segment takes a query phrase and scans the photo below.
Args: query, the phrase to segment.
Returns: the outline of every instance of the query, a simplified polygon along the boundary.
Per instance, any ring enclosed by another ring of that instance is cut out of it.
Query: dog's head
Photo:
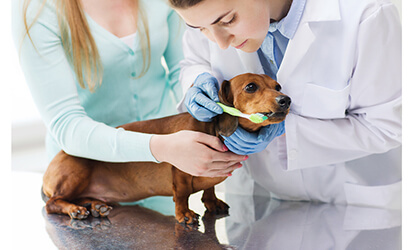
[[[279,123],[284,120],[289,111],[291,100],[289,97],[280,92],[281,88],[278,82],[266,75],[262,75],[247,73],[235,77],[228,81],[224,81],[221,86],[219,93],[220,102],[224,104],[235,108],[245,114],[261,113],[269,118],[262,123],[256,124],[245,118],[235,117],[225,113],[217,117],[217,133],[226,136],[230,136],[236,129],[238,124],[247,131],[252,132],[259,130],[262,126],[266,126],[270,124]]]

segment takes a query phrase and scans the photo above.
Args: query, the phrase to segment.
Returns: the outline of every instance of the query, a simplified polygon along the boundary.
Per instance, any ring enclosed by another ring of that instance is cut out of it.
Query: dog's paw
[[[182,224],[198,224],[199,222],[199,215],[194,212],[190,210],[187,211],[183,212],[181,212],[177,213],[176,216],[177,221]]]
[[[112,209],[112,207],[107,205],[107,204],[102,203],[96,204],[93,203],[90,210],[93,217],[104,217],[108,216],[110,212]]]
[[[224,214],[228,214],[229,212],[229,205],[228,205],[224,202],[221,200],[217,199],[210,202],[204,202],[206,209],[207,207],[207,212],[211,214],[221,215]]]
[[[178,237],[188,232],[197,231],[199,227],[199,223],[195,224],[184,224],[176,222],[175,225],[175,235]]]
[[[112,225],[108,218],[91,218],[91,227],[95,230],[101,230],[101,231],[110,229]]]
[[[85,207],[77,206],[75,207],[73,207],[69,213],[69,216],[73,219],[86,219],[90,213]]]
[[[70,222],[69,227],[76,230],[80,230],[83,229],[91,227],[89,226],[89,222],[86,220],[82,220],[72,219]]]

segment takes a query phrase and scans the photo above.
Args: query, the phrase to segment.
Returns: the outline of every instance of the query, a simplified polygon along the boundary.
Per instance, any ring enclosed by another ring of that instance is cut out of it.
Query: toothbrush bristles
[[[254,114],[251,114],[249,117],[250,120],[255,123],[261,123],[265,120],[269,118],[267,117],[262,114],[258,113]]]

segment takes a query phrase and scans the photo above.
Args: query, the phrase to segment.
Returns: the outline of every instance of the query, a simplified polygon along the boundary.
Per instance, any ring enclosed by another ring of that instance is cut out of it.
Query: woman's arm
[[[80,103],[73,70],[65,55],[61,42],[57,20],[53,8],[47,3],[37,21],[30,29],[30,33],[34,46],[27,35],[21,45],[21,40],[24,30],[21,13],[20,1],[13,1],[13,37],[20,56],[21,66],[35,103],[49,132],[58,144],[66,153],[76,156],[111,162],[146,161],[156,161],[149,150],[149,142],[152,135],[125,131],[121,129],[116,129],[95,121],[88,117]],[[30,8],[28,14],[29,24],[37,13],[36,9]],[[31,8],[38,1],[32,1]]]
[[[200,31],[192,28],[187,27],[183,37],[182,43],[184,55],[184,59],[180,63],[181,68],[179,80],[182,87],[184,98],[187,91],[192,85],[197,77],[201,74],[206,72],[212,74],[212,71],[210,63],[210,54],[208,41],[206,37],[202,35]],[[185,106],[182,99],[178,106],[178,111],[186,111]]]

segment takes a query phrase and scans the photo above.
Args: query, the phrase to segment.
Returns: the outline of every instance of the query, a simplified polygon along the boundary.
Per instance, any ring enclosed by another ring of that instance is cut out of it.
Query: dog
[[[192,176],[165,162],[160,163],[146,162],[111,163],[71,156],[61,150],[50,163],[44,175],[42,191],[43,199],[46,203],[45,208],[47,213],[67,214],[73,219],[84,219],[91,213],[95,217],[106,217],[112,208],[110,205],[120,202],[128,202],[140,200],[152,196],[172,196],[175,203],[175,217],[178,222],[184,224],[194,224],[198,222],[198,215],[188,208],[188,198],[193,193],[203,190],[202,201],[209,212],[218,214],[228,213],[229,206],[215,196],[214,186],[227,178],[225,177],[200,177]],[[126,130],[154,134],[169,134],[184,130],[198,131],[217,136],[230,136],[236,129],[238,125],[250,132],[258,131],[262,126],[282,122],[285,118],[289,111],[291,99],[287,96],[280,92],[281,86],[269,76],[246,73],[235,77],[228,81],[224,80],[218,94],[221,103],[234,107],[246,114],[261,113],[269,118],[262,123],[258,124],[252,122],[247,119],[235,117],[225,113],[216,117],[212,122],[199,122],[188,113],[183,113],[162,118],[130,123],[120,126]]]

